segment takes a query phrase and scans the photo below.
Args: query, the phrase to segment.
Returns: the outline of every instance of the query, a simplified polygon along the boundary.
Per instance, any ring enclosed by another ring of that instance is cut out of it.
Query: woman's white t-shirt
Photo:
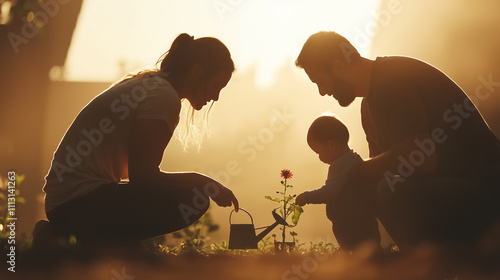
[[[139,78],[133,78],[122,82],[111,87],[93,99],[78,115],[66,132],[56,151],[43,189],[45,193],[45,208],[47,212],[62,204],[75,198],[87,194],[101,185],[116,182],[128,178],[128,164],[129,142],[135,119],[158,119],[166,121],[171,132],[173,132],[179,120],[181,101],[176,91],[166,79],[163,72],[147,74]]]

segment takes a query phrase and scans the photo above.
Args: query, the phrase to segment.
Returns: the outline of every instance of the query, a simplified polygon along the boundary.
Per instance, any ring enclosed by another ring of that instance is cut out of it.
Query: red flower
[[[292,178],[293,175],[291,171],[287,169],[283,169],[282,171],[281,169],[281,176],[283,179],[287,179]]]

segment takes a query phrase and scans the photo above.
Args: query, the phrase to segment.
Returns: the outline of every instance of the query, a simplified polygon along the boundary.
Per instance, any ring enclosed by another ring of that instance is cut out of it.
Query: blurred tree
[[[41,170],[40,165],[42,145],[41,141],[44,128],[45,105],[48,94],[50,69],[55,66],[63,66],[66,58],[83,0],[0,0],[0,157],[0,172],[5,173],[12,168],[28,175],[23,185],[24,196],[30,203],[19,209],[20,221],[19,232],[30,232],[36,219],[41,214],[37,212],[41,208],[37,198],[44,183],[43,178],[47,170]]]

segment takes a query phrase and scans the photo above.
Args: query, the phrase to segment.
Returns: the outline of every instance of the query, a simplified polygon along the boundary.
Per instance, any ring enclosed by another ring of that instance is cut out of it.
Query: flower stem
[[[287,205],[286,196],[287,184],[287,180],[285,177],[284,184],[283,201],[284,201],[283,208],[283,217],[286,222],[287,216],[287,211],[286,207]],[[283,229],[282,236],[283,245],[281,246],[284,246],[286,235],[286,225],[283,225]]]

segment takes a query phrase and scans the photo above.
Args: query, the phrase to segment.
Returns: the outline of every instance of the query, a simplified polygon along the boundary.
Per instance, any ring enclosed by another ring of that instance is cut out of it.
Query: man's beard
[[[344,95],[338,99],[338,102],[340,106],[345,107],[349,106],[355,99],[355,97],[350,91],[348,95],[347,92],[344,92]]]
[[[337,92],[336,96],[335,96],[340,106],[345,107],[349,106],[354,101],[356,96],[355,97],[353,86],[350,84],[341,80],[334,78],[334,83],[336,86],[336,92]]]

